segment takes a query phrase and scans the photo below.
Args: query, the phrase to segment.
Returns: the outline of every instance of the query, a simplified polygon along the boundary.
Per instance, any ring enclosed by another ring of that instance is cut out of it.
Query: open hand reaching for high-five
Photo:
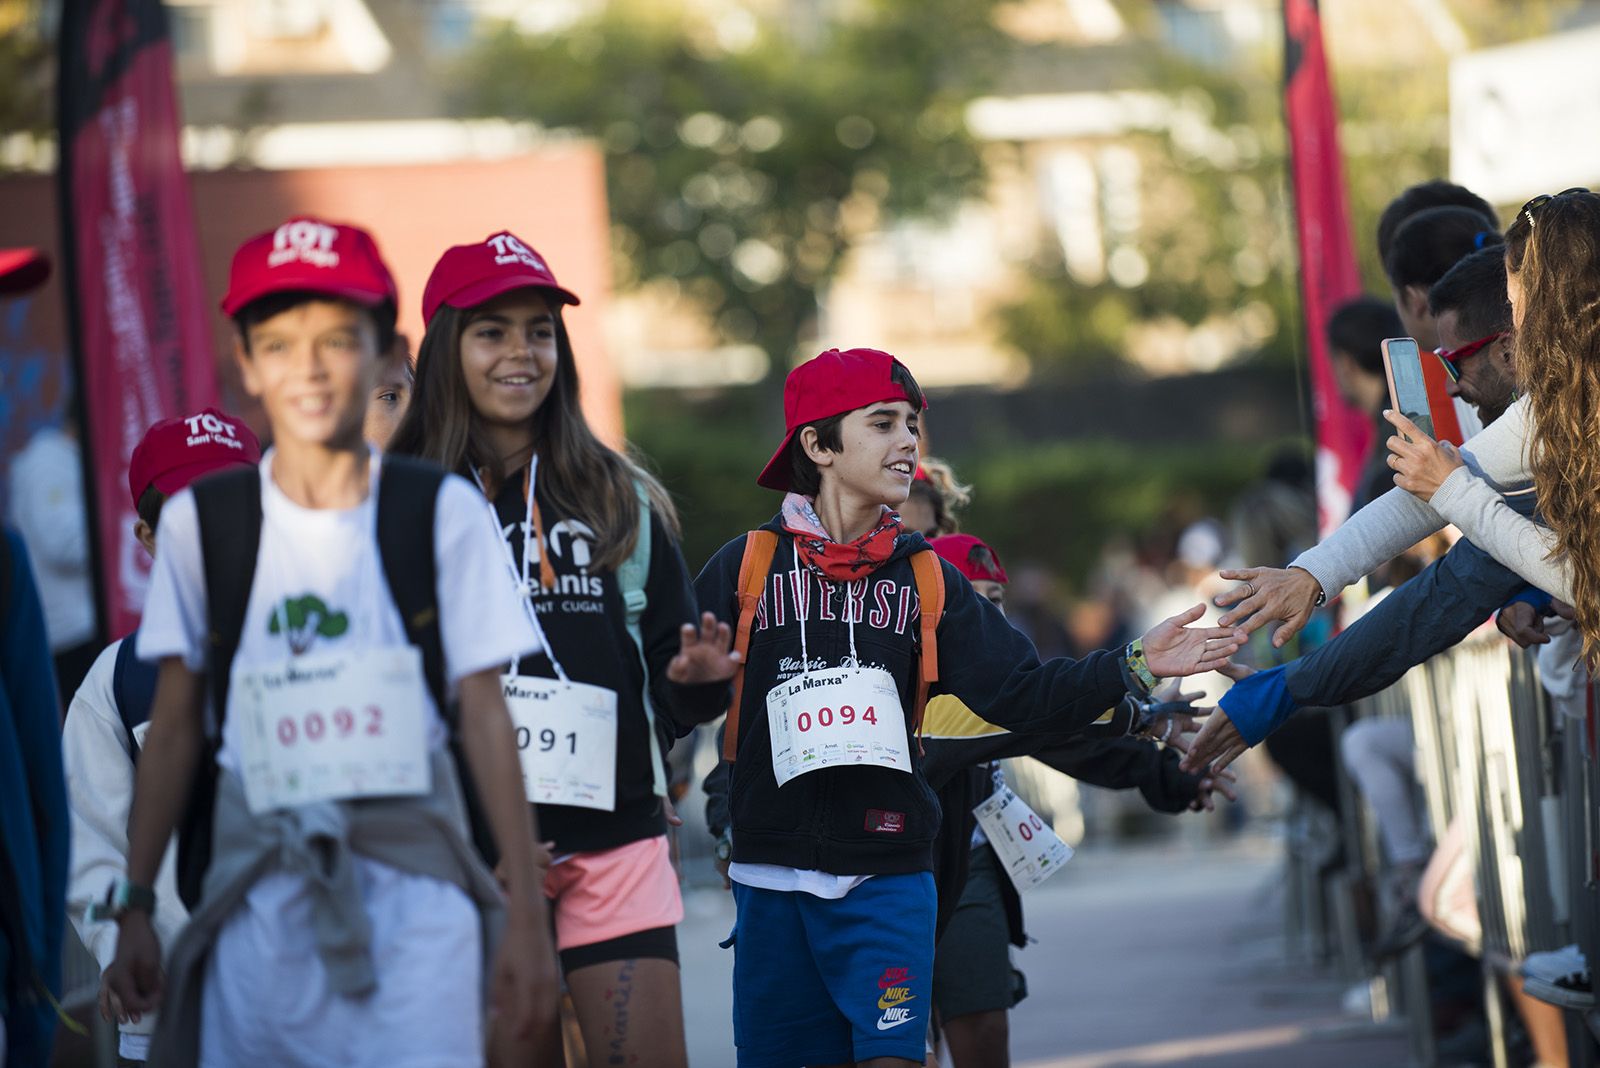
[[[1206,720],[1181,761],[1181,769],[1192,774],[1207,773],[1214,779],[1224,774],[1225,768],[1250,748],[1224,709],[1217,708]],[[1255,670],[1245,665],[1228,664],[1221,672],[1236,682],[1255,674]]]
[[[741,662],[740,653],[731,650],[732,630],[728,624],[719,622],[713,613],[707,612],[702,615],[699,627],[687,622],[680,629],[680,651],[668,665],[667,676],[672,682],[682,685],[696,685],[726,681],[734,677]]]
[[[1146,664],[1153,675],[1162,678],[1181,677],[1220,669],[1247,639],[1246,631],[1236,627],[1189,627],[1204,615],[1205,605],[1199,604],[1180,614],[1163,621],[1144,634],[1142,640]]]

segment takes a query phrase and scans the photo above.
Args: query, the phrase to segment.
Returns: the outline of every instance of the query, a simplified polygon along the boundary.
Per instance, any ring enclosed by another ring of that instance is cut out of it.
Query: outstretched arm
[[[1255,744],[1300,708],[1343,704],[1377,693],[1396,682],[1413,667],[1458,643],[1525,587],[1521,578],[1465,539],[1415,577],[1393,590],[1350,627],[1317,650],[1224,695],[1184,765],[1194,771],[1229,750]]]
[[[1217,598],[1217,604],[1232,610],[1219,621],[1224,625],[1242,625],[1252,632],[1269,623],[1281,622],[1272,641],[1280,648],[1304,626],[1320,594],[1335,599],[1344,588],[1442,527],[1448,521],[1429,504],[1398,487],[1364,507],[1317,546],[1300,555],[1288,568],[1252,568],[1222,572],[1223,577],[1241,583]],[[1524,490],[1530,479],[1524,456],[1529,413],[1526,397],[1511,406],[1494,424],[1467,442],[1460,451],[1461,460],[1497,494]]]

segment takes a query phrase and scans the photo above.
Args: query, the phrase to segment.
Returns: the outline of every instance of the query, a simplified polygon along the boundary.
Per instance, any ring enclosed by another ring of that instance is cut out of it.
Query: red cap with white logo
[[[435,266],[425,286],[423,297],[424,323],[429,322],[442,304],[461,309],[474,307],[502,294],[519,288],[534,287],[550,291],[563,303],[579,305],[579,297],[558,283],[546,260],[535,250],[508,231],[501,231],[477,243],[454,246],[446,251]]]
[[[369,306],[398,301],[397,286],[371,235],[359,227],[298,216],[241,244],[232,261],[228,292],[220,304],[224,313],[231,316],[253,301],[275,293],[301,291],[327,295]]]
[[[260,463],[261,451],[257,438],[245,424],[213,408],[208,408],[194,415],[161,421],[151,426],[133,451],[129,469],[129,488],[135,507],[145,491],[152,487],[169,497],[205,474],[233,465]]]
[[[929,543],[936,554],[953,565],[968,581],[992,581],[1003,585],[1008,583],[1008,575],[1000,562],[998,554],[979,538],[968,534],[951,534],[933,538]]]
[[[793,436],[805,425],[884,401],[911,401],[906,390],[892,378],[892,368],[903,365],[889,353],[874,349],[859,348],[844,350],[830,349],[792,370],[786,379],[784,397],[786,437],[756,481],[764,487],[785,492],[791,488],[792,468],[788,453]]]

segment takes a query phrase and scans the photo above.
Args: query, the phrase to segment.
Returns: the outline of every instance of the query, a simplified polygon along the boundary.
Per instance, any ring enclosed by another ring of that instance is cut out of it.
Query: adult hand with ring
[[[1232,609],[1218,620],[1219,626],[1242,626],[1246,632],[1254,632],[1274,620],[1281,623],[1274,633],[1272,641],[1275,648],[1281,648],[1308,622],[1323,592],[1317,579],[1301,567],[1228,569],[1220,572],[1220,578],[1242,583],[1216,597],[1217,607]]]

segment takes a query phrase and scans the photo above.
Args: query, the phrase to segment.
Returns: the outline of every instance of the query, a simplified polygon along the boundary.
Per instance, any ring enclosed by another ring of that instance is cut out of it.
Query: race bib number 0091
[[[501,678],[505,699],[513,721],[527,800],[533,803],[568,805],[612,812],[615,807],[617,720],[617,694],[609,689],[555,679],[506,675]]]
[[[1009,786],[1003,786],[973,810],[978,821],[1002,865],[1018,890],[1026,890],[1038,885],[1059,871],[1073,855],[1073,850]]]
[[[420,795],[432,789],[425,684],[418,650],[407,647],[295,658],[275,665],[238,671],[231,686],[230,714],[239,724],[241,771],[249,807],[256,814],[316,802],[378,796]]]
[[[767,698],[774,773],[780,787],[797,776],[828,767],[862,764],[912,772],[904,715],[893,676],[880,669],[839,668],[802,674],[771,689]]]

